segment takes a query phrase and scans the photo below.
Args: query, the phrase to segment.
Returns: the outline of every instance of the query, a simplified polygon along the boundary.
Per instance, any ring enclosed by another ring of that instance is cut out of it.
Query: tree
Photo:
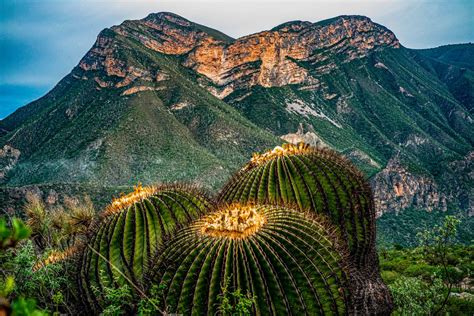
[[[426,260],[433,264],[439,265],[443,270],[446,282],[445,287],[447,291],[444,299],[439,306],[433,313],[435,315],[440,313],[446,305],[450,296],[452,288],[455,283],[454,276],[448,266],[448,250],[453,241],[453,240],[457,233],[457,227],[461,221],[454,216],[446,216],[442,225],[436,225],[433,229],[424,231],[418,234],[420,245]]]

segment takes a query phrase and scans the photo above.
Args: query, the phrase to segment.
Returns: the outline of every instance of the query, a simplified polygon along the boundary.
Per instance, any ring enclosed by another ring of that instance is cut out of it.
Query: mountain
[[[474,44],[468,44],[448,45],[430,49],[418,50],[421,54],[428,58],[424,61],[420,61],[429,71],[436,74],[440,80],[446,84],[449,90],[460,103],[465,105],[472,116],[474,109]]]
[[[460,208],[473,212],[472,183],[474,133],[472,115],[472,44],[449,49],[415,50],[404,48],[391,31],[363,16],[341,16],[320,22],[290,21],[269,30],[234,39],[216,30],[194,23],[172,13],[156,13],[141,20],[127,21],[102,31],[93,46],[74,69],[48,94],[20,109],[0,122],[0,180],[4,187],[69,182],[111,186],[130,185],[139,182],[191,180],[215,189],[253,153],[285,141],[292,142],[304,141],[314,145],[331,147],[347,155],[371,178],[378,214],[410,208],[433,210]]]

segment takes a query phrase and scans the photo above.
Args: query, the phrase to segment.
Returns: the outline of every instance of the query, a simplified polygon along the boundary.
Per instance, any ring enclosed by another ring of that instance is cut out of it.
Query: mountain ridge
[[[461,93],[474,82],[469,73],[439,56],[403,47],[393,32],[364,16],[340,16],[319,22],[289,21],[268,30],[233,39],[225,34],[170,13],[154,13],[141,20],[129,20],[102,31],[93,46],[70,73],[48,94],[0,121],[0,183],[12,186],[57,182],[61,180],[118,185],[157,181],[196,180],[209,187],[216,187],[255,151],[261,151],[284,141],[306,141],[314,145],[331,147],[345,154],[371,177],[378,213],[401,210],[412,206],[428,210],[456,207],[472,210],[474,201],[468,196],[472,186],[463,174],[472,166],[472,95]]]

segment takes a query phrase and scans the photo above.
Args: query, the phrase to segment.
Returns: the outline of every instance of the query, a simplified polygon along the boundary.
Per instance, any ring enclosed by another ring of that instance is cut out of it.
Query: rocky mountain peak
[[[176,14],[169,12],[160,12],[158,13],[153,13],[148,15],[143,21],[147,21],[157,23],[155,24],[166,23],[172,23],[180,26],[189,27],[192,25],[192,22]]]
[[[297,32],[302,30],[303,29],[312,25],[312,23],[308,21],[303,21],[298,20],[294,21],[291,21],[283,23],[271,29],[271,31],[275,31],[282,32],[280,31],[286,32],[291,31],[295,31]]]
[[[338,56],[338,61],[346,62],[364,57],[372,51],[386,47],[399,48],[399,42],[391,31],[363,16],[341,16],[315,23],[304,21],[293,21],[282,24],[270,30],[242,37],[235,40],[220,32],[192,22],[173,13],[163,12],[151,14],[141,20],[127,21],[101,33],[93,47],[79,64],[84,71],[95,70],[105,70],[107,76],[115,76],[114,80],[107,78],[100,78],[100,88],[117,86],[116,77],[124,78],[117,87],[129,86],[138,78],[147,76],[147,80],[153,77],[152,70],[130,63],[122,57],[121,50],[128,45],[125,41],[130,40],[141,43],[145,48],[162,54],[180,56],[183,65],[193,70],[202,76],[200,84],[215,96],[222,99],[227,97],[237,90],[246,90],[257,85],[265,87],[278,87],[288,85],[297,85],[304,90],[316,90],[320,88],[320,75],[324,75],[339,67],[335,61],[330,61],[333,56]]]

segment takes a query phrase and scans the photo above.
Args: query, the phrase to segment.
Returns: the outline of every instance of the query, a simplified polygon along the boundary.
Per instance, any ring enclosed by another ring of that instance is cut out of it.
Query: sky
[[[353,14],[364,15],[392,30],[404,46],[411,48],[426,48],[455,43],[474,42],[474,0],[276,0],[129,0],[0,0],[0,120],[16,109],[42,96],[51,89],[74,67],[93,44],[98,33],[104,28],[119,24],[126,19],[140,19],[153,12],[169,11],[178,14],[190,20],[219,30],[233,37],[238,37],[269,29],[284,22],[295,20],[305,20],[313,22],[344,14]]]

